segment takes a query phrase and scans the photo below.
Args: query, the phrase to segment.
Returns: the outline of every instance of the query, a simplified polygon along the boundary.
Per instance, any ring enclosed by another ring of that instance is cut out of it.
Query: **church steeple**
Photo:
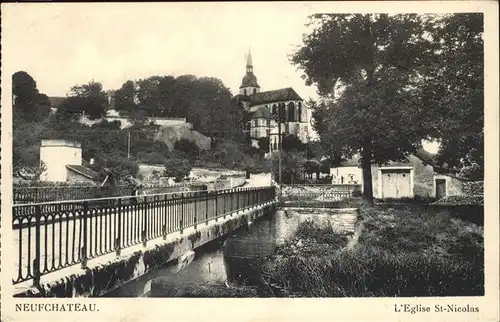
[[[253,66],[251,53],[250,49],[249,49],[247,57],[246,68],[246,75],[243,77],[241,86],[240,87],[240,94],[245,96],[254,94],[259,92],[260,90],[260,86],[258,85],[256,76],[253,73]]]
[[[252,58],[250,49],[249,49],[247,57],[247,63],[246,65],[247,73],[253,73],[253,69]]]

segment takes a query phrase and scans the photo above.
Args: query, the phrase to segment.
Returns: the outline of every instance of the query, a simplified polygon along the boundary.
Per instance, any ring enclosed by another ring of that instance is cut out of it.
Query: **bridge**
[[[98,296],[127,281],[135,278],[212,240],[229,233],[270,210],[277,200],[275,187],[257,187],[210,191],[205,190],[134,197],[125,197],[19,204],[13,206],[14,247],[17,251],[14,280],[15,296]]]

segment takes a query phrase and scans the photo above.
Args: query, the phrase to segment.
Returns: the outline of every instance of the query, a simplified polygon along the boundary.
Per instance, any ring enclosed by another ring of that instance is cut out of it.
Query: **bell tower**
[[[246,71],[246,73],[242,80],[242,83],[240,87],[240,95],[250,96],[251,95],[260,92],[260,86],[258,85],[256,76],[253,73],[253,66],[251,53],[250,49],[247,56]]]

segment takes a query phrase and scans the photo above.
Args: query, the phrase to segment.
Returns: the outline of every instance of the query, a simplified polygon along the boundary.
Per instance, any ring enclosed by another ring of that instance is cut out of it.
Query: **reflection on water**
[[[195,250],[195,258],[190,264],[178,271],[179,267],[177,263],[173,263],[143,276],[105,295],[105,297],[126,297],[175,296],[177,290],[190,287],[215,283],[223,285],[227,280],[227,272],[224,259],[224,249],[231,254],[235,254],[239,257],[248,255],[250,257],[272,253],[274,249],[275,240],[274,225],[274,215],[273,217],[254,222],[250,228],[243,227],[225,239],[215,240]],[[154,280],[153,286],[150,284]]]

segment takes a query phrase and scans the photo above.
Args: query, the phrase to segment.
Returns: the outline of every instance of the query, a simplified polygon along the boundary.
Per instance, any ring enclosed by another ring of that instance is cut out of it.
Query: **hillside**
[[[206,150],[210,149],[211,140],[207,137],[196,131],[191,129],[187,126],[170,126],[160,125],[157,133],[154,139],[162,142],[166,144],[171,151],[174,147],[174,144],[181,139],[185,139],[193,142],[202,150]]]

